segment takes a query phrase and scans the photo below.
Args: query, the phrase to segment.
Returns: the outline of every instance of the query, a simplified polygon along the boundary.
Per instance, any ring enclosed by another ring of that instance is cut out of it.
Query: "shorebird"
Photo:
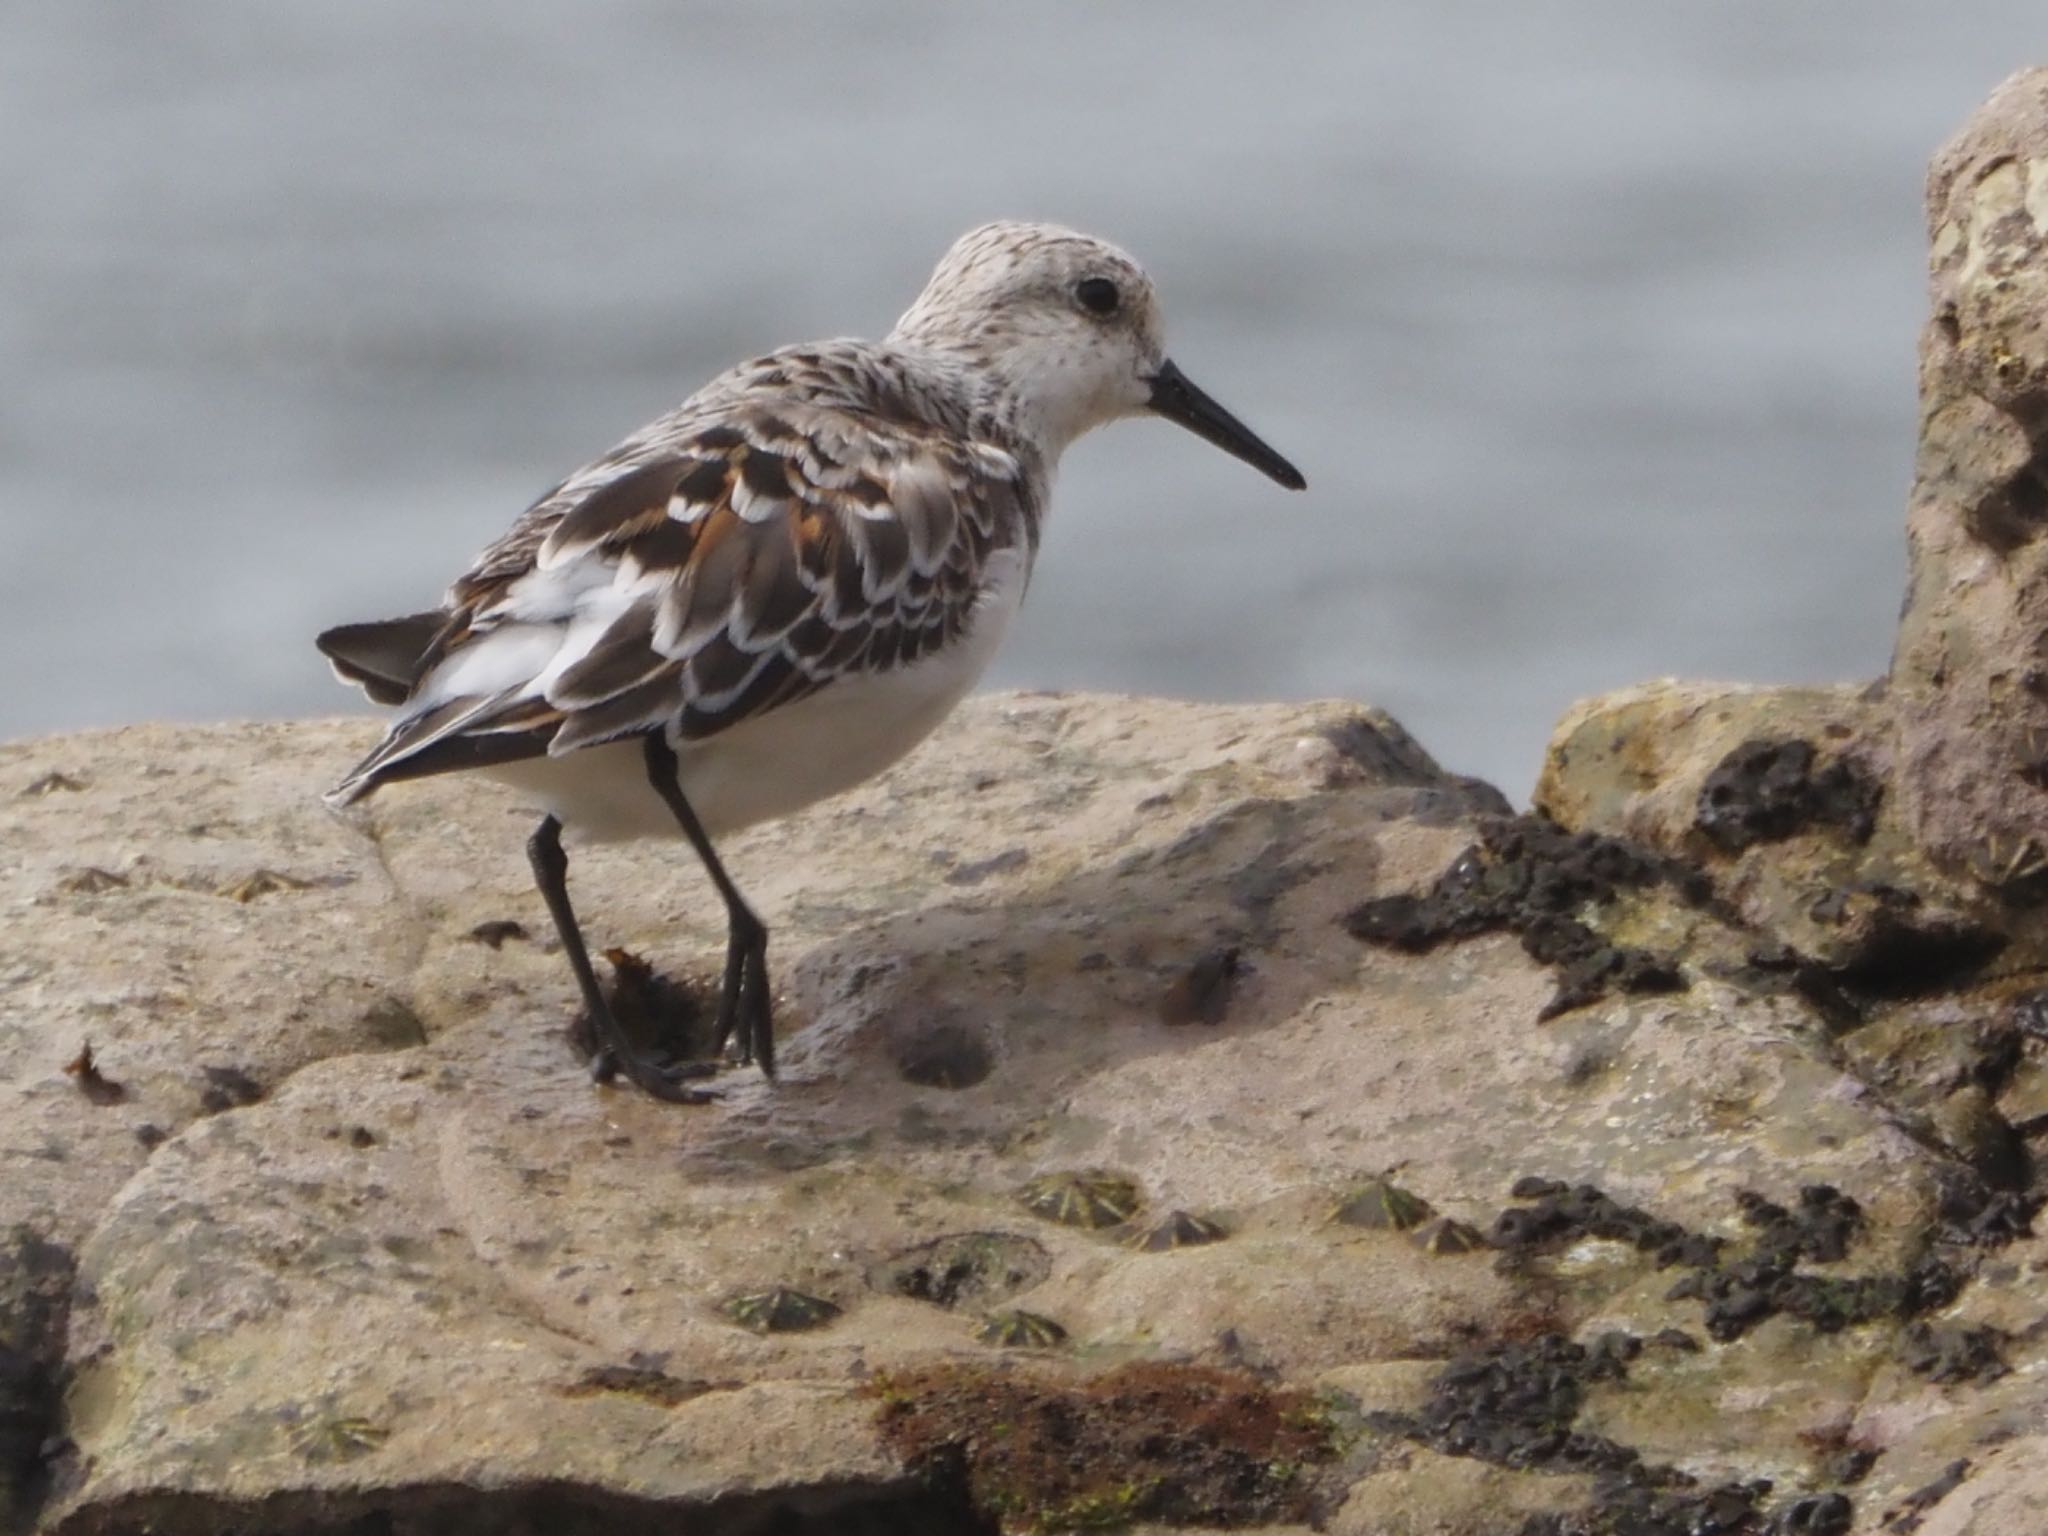
[[[600,1082],[620,1073],[656,1097],[691,1102],[712,1063],[670,1061],[630,1040],[601,990],[568,895],[564,828],[588,841],[680,836],[690,843],[723,901],[729,921],[716,1047],[775,1070],[766,931],[717,856],[716,838],[851,788],[899,758],[942,721],[984,671],[1026,589],[1059,455],[1085,431],[1148,411],[1178,423],[1294,490],[1301,473],[1184,376],[1164,352],[1160,308],[1144,269],[1114,245],[1052,225],[998,221],[963,235],[886,338],[795,345],[738,365],[539,498],[456,579],[434,611],[329,629],[316,642],[340,676],[399,712],[381,741],[326,797],[344,806],[391,782],[473,768],[510,783],[543,810],[527,852],[599,1045],[591,1069]]]

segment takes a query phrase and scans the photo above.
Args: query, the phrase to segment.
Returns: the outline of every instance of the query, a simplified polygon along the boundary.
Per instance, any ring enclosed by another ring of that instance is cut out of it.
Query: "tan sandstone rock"
[[[1134,1362],[1308,1394],[1319,1454],[1273,1462],[1224,1520],[1326,1519],[1345,1532],[1479,1531],[1592,1498],[1588,1478],[1452,1454],[1399,1426],[1429,1413],[1444,1361],[1520,1341],[1685,1329],[1695,1350],[1651,1347],[1619,1376],[1586,1380],[1578,1427],[1709,1479],[1771,1475],[1785,1495],[1832,1486],[1814,1447],[1871,1417],[1870,1375],[1896,1346],[1896,1322],[1825,1334],[1788,1317],[1720,1345],[1700,1338],[1701,1306],[1629,1243],[1586,1238],[1512,1262],[1456,1238],[1374,1225],[1377,1174],[1485,1232],[1523,1175],[1587,1182],[1695,1233],[1745,1240],[1733,1194],[1833,1184],[1861,1202],[1868,1226],[1845,1273],[1891,1272],[1927,1244],[1941,1165],[1832,1054],[1806,1003],[1699,974],[1686,992],[1600,1001],[1539,1025],[1553,978],[1502,935],[1409,957],[1352,939],[1340,920],[1360,902],[1425,887],[1502,808],[1492,792],[1443,776],[1391,721],[1353,704],[1233,708],[1020,695],[976,700],[929,748],[865,791],[733,842],[729,861],[774,928],[785,1076],[731,1072],[717,1104],[681,1109],[587,1082],[562,1035],[574,995],[523,868],[524,815],[489,785],[444,781],[382,796],[356,826],[332,818],[315,792],[370,734],[365,726],[143,728],[0,748],[7,845],[32,848],[13,885],[6,1019],[13,1160],[0,1220],[75,1262],[53,1433],[69,1439],[41,1524],[59,1532],[341,1530],[350,1519],[642,1522],[716,1510],[734,1531],[854,1510],[965,1530],[962,1496],[887,1428],[946,1367],[1057,1398]],[[592,934],[701,980],[716,968],[722,925],[699,873],[678,847],[579,855],[570,876]],[[1003,1492],[1015,1526],[1146,1513],[1162,1471],[1136,1464],[1105,1489]],[[1887,1451],[1858,1505],[1918,1486],[1977,1434],[1967,1414],[1939,1433],[1874,1421]],[[1103,1229],[1062,1224],[1095,1186],[1027,1206],[1030,1181],[1065,1175],[1129,1180],[1140,1208]],[[1236,950],[1235,976],[1197,1013],[1167,1003],[1218,949]],[[983,1336],[986,1319],[1021,1308],[1065,1331],[1006,1349]],[[119,1102],[98,1103],[65,1068],[88,1033]],[[243,1070],[264,1096],[202,1103],[208,1066]],[[814,1306],[819,1327],[761,1333],[742,1325]],[[106,868],[126,882],[65,889],[72,867]],[[2016,1370],[2003,1390],[2018,1410],[2038,1394]],[[61,771],[83,787],[27,793]]]
[[[2048,473],[2042,457],[2048,443],[2048,71],[2033,69],[2010,78],[1935,159],[1928,186],[1932,313],[1921,344],[1921,439],[1909,519],[1912,569],[1890,685],[1900,758],[1897,786],[1906,819],[1927,851],[1947,866],[1996,886],[2041,887],[2048,873],[2048,652]]]

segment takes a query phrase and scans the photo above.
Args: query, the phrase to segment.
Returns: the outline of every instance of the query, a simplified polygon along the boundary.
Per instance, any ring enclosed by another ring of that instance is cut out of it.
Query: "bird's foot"
[[[731,936],[717,1022],[717,1049],[723,1053],[729,1045],[734,1046],[734,1058],[739,1064],[758,1063],[764,1075],[772,1079],[775,1073],[772,997],[766,959],[766,931],[759,928],[736,927]]]
[[[591,1056],[589,1070],[594,1083],[607,1084],[619,1075],[653,1097],[674,1103],[699,1104],[714,1102],[722,1096],[715,1091],[686,1085],[716,1074],[717,1064],[703,1061],[678,1061],[638,1050],[623,1042],[603,1045]]]
[[[672,1103],[704,1103],[718,1098],[717,1093],[688,1085],[716,1075],[719,1064],[701,1049],[702,1008],[693,991],[661,976],[641,958],[619,948],[604,952],[614,974],[606,1005],[593,1018],[593,1010],[580,1011],[572,1028],[572,1039],[588,1060],[592,1080],[603,1085],[621,1076],[649,1095]]]

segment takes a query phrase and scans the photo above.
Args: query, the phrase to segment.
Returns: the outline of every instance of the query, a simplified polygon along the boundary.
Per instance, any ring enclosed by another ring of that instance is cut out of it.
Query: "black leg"
[[[674,1102],[703,1103],[714,1095],[680,1086],[684,1080],[710,1075],[716,1068],[710,1063],[664,1064],[627,1038],[603,995],[570,903],[566,882],[567,859],[561,843],[561,823],[550,814],[542,820],[528,841],[528,854],[536,882],[556,928],[590,1018],[597,1045],[592,1071],[597,1081],[605,1081],[622,1068],[631,1081],[654,1096]]]
[[[767,931],[725,871],[695,813],[679,787],[676,754],[659,732],[644,737],[646,764],[650,782],[672,811],[726,904],[729,924],[729,941],[718,1019],[718,1045],[721,1050],[737,1033],[742,1061],[757,1061],[766,1076],[774,1077],[774,1045],[771,1002],[766,961]]]

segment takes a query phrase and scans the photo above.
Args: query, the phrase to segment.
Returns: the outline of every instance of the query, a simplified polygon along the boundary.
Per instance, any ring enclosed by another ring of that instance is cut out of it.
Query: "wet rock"
[[[1792,1532],[1847,1536],[1854,1507],[1838,1490],[1798,1495],[1770,1507],[1771,1482],[1764,1480],[1700,1487],[1695,1479],[1671,1466],[1647,1462],[1637,1449],[1576,1427],[1589,1395],[1601,1383],[1624,1382],[1643,1342],[1630,1334],[1609,1332],[1587,1346],[1555,1335],[1483,1348],[1455,1360],[1432,1380],[1427,1401],[1417,1411],[1367,1413],[1368,1426],[1452,1454],[1550,1474],[1579,1469],[1597,1474],[1591,1498],[1582,1508],[1530,1517],[1519,1528],[1519,1536],[1749,1536]]]
[[[1523,1524],[1518,1536],[1796,1536],[1848,1536],[1854,1511],[1848,1496],[1835,1492],[1796,1498],[1771,1511],[1769,1507],[1770,1482],[1726,1483],[1704,1489],[1661,1487],[1635,1479],[1610,1477],[1602,1483],[1590,1508],[1578,1513],[1537,1517]]]
[[[2048,1043],[2048,989],[2034,989],[2015,997],[2009,1005],[2015,1029],[2024,1039]]]
[[[1531,1177],[1517,1182],[1513,1193],[1530,1203],[1501,1211],[1490,1238],[1510,1267],[1521,1266],[1588,1236],[1628,1243],[1661,1268],[1680,1266],[1692,1271],[1668,1288],[1665,1299],[1702,1301],[1706,1333],[1720,1343],[1740,1338],[1774,1315],[1794,1316],[1824,1333],[1882,1320],[1900,1321],[1949,1303],[1960,1291],[1965,1275],[1940,1259],[1924,1256],[1900,1272],[1838,1277],[1813,1275],[1800,1266],[1841,1262],[1865,1227],[1861,1205],[1828,1185],[1802,1188],[1795,1210],[1750,1191],[1738,1191],[1735,1202],[1744,1224],[1754,1232],[1747,1252],[1730,1257],[1724,1240],[1620,1204],[1595,1187]]]
[[[1933,864],[1918,848],[1894,802],[1880,793],[1890,774],[1890,721],[1881,696],[1858,690],[1719,688],[1701,684],[1649,684],[1578,705],[1556,729],[1535,798],[1536,808],[1577,832],[1627,836],[1666,857],[1710,863],[1720,909],[1737,922],[1758,965],[1825,1006],[1831,989],[1849,1014],[1876,1000],[1927,995],[1962,985],[2004,951],[2013,937],[2003,908]],[[1790,764],[1783,792],[1744,799],[1726,782],[1732,765],[1771,785],[1770,766]],[[1831,783],[1830,794],[1813,788],[1816,773]],[[1856,765],[1833,776],[1819,764]]]
[[[1843,948],[1828,970],[1841,988],[1864,999],[1905,999],[1963,987],[2006,948],[2007,936],[1974,920],[1913,913],[1916,904],[1883,897],[1868,911],[1859,940]]]
[[[1821,1465],[1822,1474],[1827,1481],[1848,1485],[1859,1483],[1867,1476],[1877,1461],[1880,1453],[1867,1447],[1842,1447],[1827,1456]]]
[[[1846,1536],[1851,1528],[1854,1507],[1848,1496],[1838,1491],[1796,1499],[1775,1514],[1768,1529],[1772,1536]]]
[[[2033,1224],[2048,1189],[2037,1159],[2048,1107],[2038,982],[2048,951],[2048,670],[2034,663],[2048,629],[2048,425],[2048,71],[2010,79],[1937,158],[1928,185],[1933,310],[1921,344],[1921,441],[1909,519],[1912,571],[1891,673],[1881,684],[1796,689],[1656,681],[1576,705],[1555,731],[1533,807],[1568,832],[1606,837],[1712,871],[1713,903],[1691,920],[1654,890],[1572,915],[1610,940],[1674,961],[1694,985],[1789,1009],[1843,1075],[1838,1091],[1878,1107],[1927,1161],[1926,1205],[1901,1228],[1878,1213],[1879,1187],[1791,1161],[1723,1188],[1830,1184],[1842,1198],[1747,1195],[1736,1216],[1675,1209],[1639,1180],[1567,1213],[1564,1197],[1595,1170],[1551,1159],[1572,1178],[1522,1191],[1528,1201],[1495,1223],[1504,1263],[1559,1298],[1635,1264],[1582,1241],[1599,1225],[1626,1241],[1648,1207],[1684,1230],[1670,1250],[1685,1274],[1652,1303],[1635,1291],[1612,1314],[1662,1323],[1667,1307],[1700,1304],[1712,1345],[1685,1370],[1729,1372],[1752,1351],[1799,1350],[1813,1369],[1807,1395],[1749,1378],[1725,1400],[1800,1402],[1817,1467],[1859,1487],[1852,1510],[1826,1485],[1744,1500],[1739,1479],[1717,1507],[1657,1508],[1639,1481],[1601,1515],[1547,1514],[1548,1530],[1823,1529],[1986,1536],[2032,1531],[2044,1492],[2038,1439],[2008,1445],[1949,1439],[1951,1424],[1983,1414],[2031,1425],[2042,1408],[2015,1353],[2038,1359],[2033,1310],[2013,1299],[2038,1262]],[[1572,1041],[1573,1083],[1594,1092],[1628,1070],[1611,1033]],[[1674,1425],[1635,1397],[1593,1415],[1598,1425]],[[1875,1351],[1900,1363],[1872,1378],[1846,1364],[1830,1402],[1826,1363]],[[1939,1377],[1943,1412],[1927,1419],[1925,1375]]]
[[[1689,1298],[1704,1302],[1704,1324],[1709,1337],[1724,1343],[1742,1337],[1767,1319],[1782,1314],[1799,1319],[1824,1334],[1878,1321],[1903,1320],[1954,1301],[1964,1281],[1956,1271],[1930,1260],[1900,1274],[1834,1278],[1794,1272],[1781,1257],[1758,1256],[1695,1272],[1669,1289],[1669,1299]]]

